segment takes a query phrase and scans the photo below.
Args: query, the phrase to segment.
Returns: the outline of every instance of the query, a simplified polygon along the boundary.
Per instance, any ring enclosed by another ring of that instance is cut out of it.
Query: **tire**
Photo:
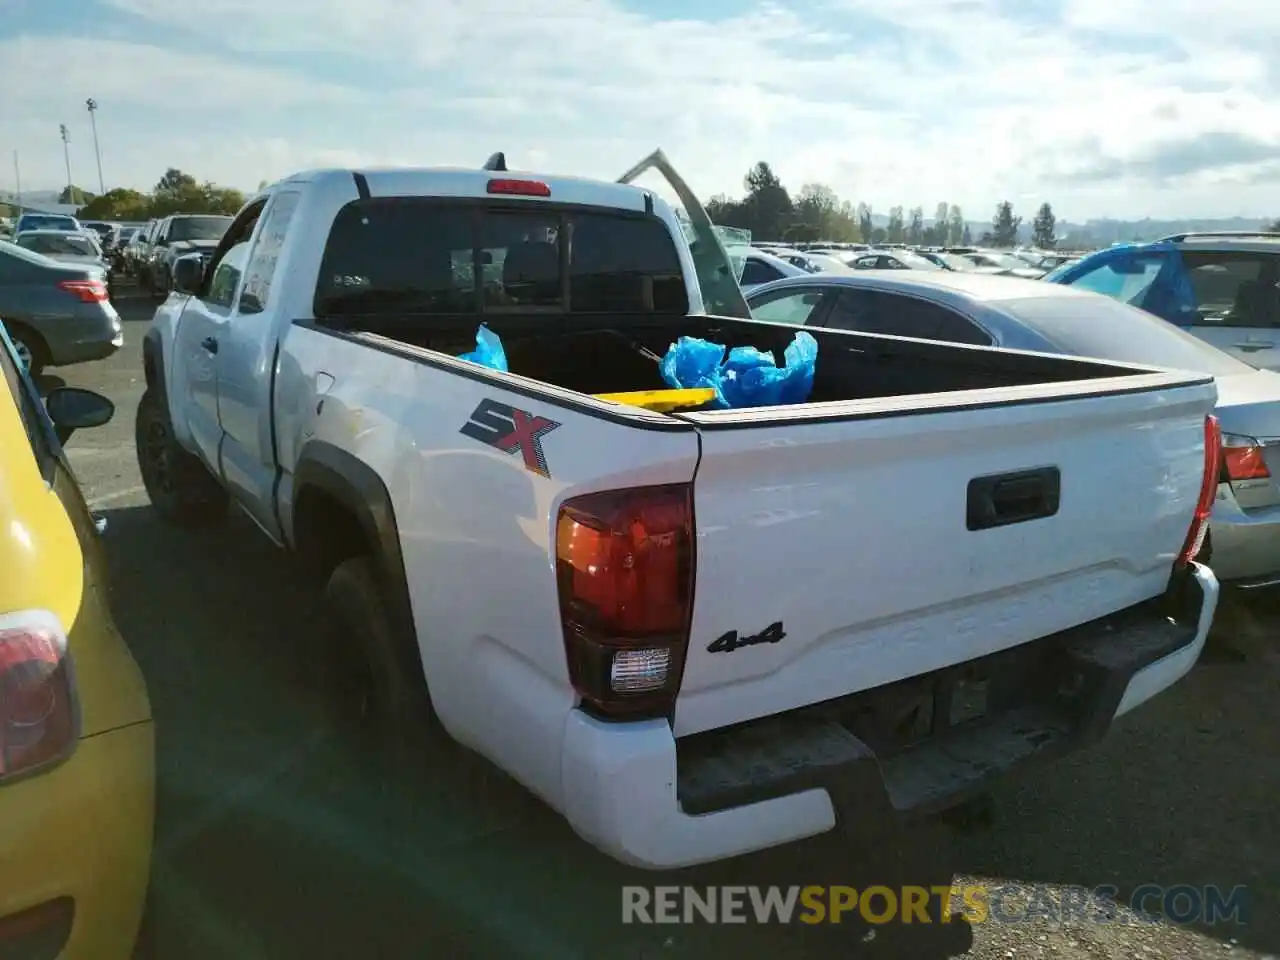
[[[345,698],[360,728],[362,739],[374,739],[380,750],[402,760],[417,748],[438,741],[441,731],[432,710],[415,641],[407,624],[395,613],[381,571],[372,556],[358,556],[342,562],[331,572],[324,592],[332,623],[333,662],[344,664]]]
[[[229,496],[198,459],[183,449],[174,438],[168,411],[153,389],[146,389],[139,403],[135,425],[135,442],[138,464],[145,488],[153,506],[163,519],[176,525],[190,527],[208,525],[223,518],[227,511]]]
[[[50,360],[47,347],[42,338],[32,330],[16,323],[6,325],[6,330],[18,354],[19,360],[26,365],[30,377],[34,380],[42,373]]]

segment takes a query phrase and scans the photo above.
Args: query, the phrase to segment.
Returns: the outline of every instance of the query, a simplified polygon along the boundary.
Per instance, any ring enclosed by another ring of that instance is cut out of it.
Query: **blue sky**
[[[815,180],[876,209],[955,202],[977,220],[1006,198],[1027,216],[1045,199],[1064,217],[1280,215],[1280,68],[1270,47],[1280,32],[1280,4],[1216,0],[1209,16],[1202,0],[876,0],[358,0],[0,0],[0,189],[13,190],[11,155],[17,149],[26,189],[61,187],[66,177],[58,123],[70,127],[72,178],[91,190],[98,184],[85,98],[94,96],[106,184],[149,188],[169,165],[241,189],[313,165],[476,164],[499,148],[518,166],[611,178],[660,145],[700,194],[740,193],[743,173],[757,160],[768,160],[792,189]]]

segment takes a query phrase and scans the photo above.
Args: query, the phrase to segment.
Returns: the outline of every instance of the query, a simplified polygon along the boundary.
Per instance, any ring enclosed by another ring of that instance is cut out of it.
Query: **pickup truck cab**
[[[175,262],[175,288],[143,339],[146,383],[136,422],[140,469],[156,510],[179,524],[215,522],[233,500],[276,543],[291,550],[326,583],[338,636],[360,652],[385,731],[408,733],[435,718],[452,737],[511,774],[610,856],[648,868],[690,866],[844,827],[873,835],[875,818],[933,814],[982,790],[992,778],[1096,740],[1116,718],[1176,682],[1198,659],[1218,596],[1213,573],[1194,562],[1216,485],[1219,453],[1212,377],[1039,354],[819,329],[815,383],[806,404],[658,413],[598,396],[664,387],[655,362],[681,335],[780,352],[799,328],[751,320],[724,249],[701,208],[659,153],[622,179],[656,167],[681,195],[695,235],[690,244],[672,207],[635,184],[509,172],[500,154],[481,169],[324,170],[299,173],[265,189],[238,214],[206,264],[192,256]],[[503,339],[510,373],[465,360],[482,322]]]

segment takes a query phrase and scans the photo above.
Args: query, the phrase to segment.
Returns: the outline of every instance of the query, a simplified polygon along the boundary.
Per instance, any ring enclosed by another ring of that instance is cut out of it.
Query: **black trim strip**
[[[324,326],[311,319],[295,319],[292,325],[342,340],[494,386],[502,390],[632,428],[660,432],[695,432],[695,427],[691,424],[664,414],[645,413],[637,408],[615,408],[602,402],[592,401],[585,395],[549,384],[527,385],[514,379],[515,375],[505,374],[442,354],[396,342],[375,338],[374,334],[361,335]]]
[[[778,408],[787,411],[785,416],[773,411],[763,414],[765,408],[724,411],[740,415],[737,419],[720,421],[705,419],[705,414],[672,412],[670,416],[687,421],[702,431],[721,431],[784,426],[790,423],[809,425],[822,423],[882,419],[907,415],[940,414],[1013,406],[1025,406],[1145,393],[1153,390],[1198,386],[1212,382],[1211,378],[1207,380],[1180,380],[1163,384],[1150,384],[1094,390],[1083,389],[1072,394],[1038,397],[1015,397],[1004,399],[986,400],[942,406],[932,406],[908,410],[896,409],[834,413],[805,412],[803,406]],[[764,415],[752,417],[753,412]]]
[[[357,171],[353,171],[352,175],[360,199],[365,200],[372,198],[366,176],[362,173]]]

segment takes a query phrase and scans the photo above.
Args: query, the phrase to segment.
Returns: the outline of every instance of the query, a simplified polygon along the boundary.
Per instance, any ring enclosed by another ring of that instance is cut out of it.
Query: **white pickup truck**
[[[243,207],[207,263],[185,257],[144,341],[146,385],[136,424],[140,469],[155,509],[175,523],[212,522],[233,502],[325,580],[343,638],[358,649],[389,730],[428,722],[428,705],[450,736],[501,767],[564,816],[581,836],[621,861],[653,869],[709,862],[833,829],[874,830],[875,818],[927,814],[952,807],[1028,761],[1057,755],[1100,738],[1115,718],[1176,682],[1198,659],[1217,599],[1214,575],[1194,561],[1217,483],[1216,389],[1210,377],[1071,358],[823,330],[809,402],[787,406],[656,413],[595,394],[663,388],[655,359],[681,336],[781,351],[798,328],[749,320],[721,245],[692,197],[693,244],[667,202],[637,185],[512,173],[498,155],[483,168],[304,172],[271,185]],[[464,360],[482,322],[503,339],[511,373]]]

